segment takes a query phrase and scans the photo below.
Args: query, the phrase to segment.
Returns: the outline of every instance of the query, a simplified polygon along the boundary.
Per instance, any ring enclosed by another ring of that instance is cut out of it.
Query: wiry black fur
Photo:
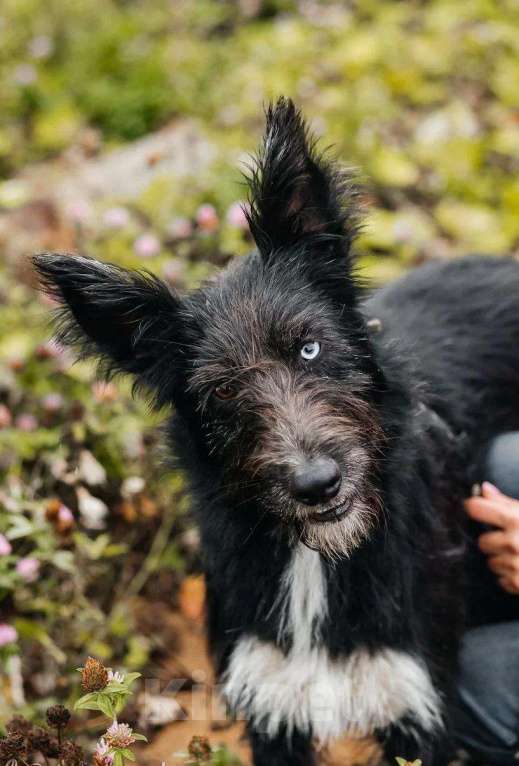
[[[334,243],[346,257],[359,225],[359,192],[352,173],[328,161],[318,149],[315,141],[292,102],[281,98],[275,106],[271,105],[267,108],[265,137],[248,177],[250,206],[248,217],[250,228],[260,252],[268,258],[271,254],[309,240],[314,245]],[[278,205],[282,199],[284,206]]]
[[[280,632],[279,594],[291,551],[307,520],[290,499],[276,421],[286,416],[285,430],[292,426],[286,402],[304,406],[297,433],[299,448],[313,454],[325,450],[354,476],[350,451],[361,449],[366,463],[351,489],[354,503],[366,500],[368,509],[378,509],[376,522],[351,554],[333,561],[323,556],[328,604],[320,640],[332,658],[346,657],[359,646],[373,652],[387,646],[420,658],[447,703],[454,672],[459,634],[467,623],[518,617],[518,603],[498,589],[472,546],[468,557],[461,502],[474,479],[473,466],[478,448],[500,431],[519,427],[519,265],[509,260],[474,258],[424,267],[363,301],[353,273],[352,243],[358,224],[352,180],[320,157],[293,103],[282,100],[267,112],[267,132],[251,181],[250,226],[259,250],[228,269],[220,279],[181,299],[157,279],[70,255],[39,255],[35,261],[44,285],[63,305],[61,339],[108,363],[108,371],[128,372],[162,404],[175,405],[170,427],[171,442],[191,480],[196,515],[200,526],[207,583],[210,643],[219,674],[224,672],[237,640],[248,634],[289,650],[294,637]],[[408,720],[379,734],[389,756],[422,757],[425,766],[446,766],[449,728],[423,731],[409,710]],[[273,739],[249,724],[256,766],[314,763],[310,732],[281,732]],[[313,366],[305,365],[298,355],[299,344],[310,337],[322,340],[323,354]],[[486,587],[484,599],[463,587],[467,573]],[[220,385],[235,386],[236,398],[219,401],[213,391]],[[376,316],[382,321],[382,333],[370,335],[365,320]]]

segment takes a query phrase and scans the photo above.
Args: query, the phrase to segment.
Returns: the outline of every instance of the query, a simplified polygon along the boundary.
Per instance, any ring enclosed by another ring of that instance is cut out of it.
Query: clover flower
[[[127,748],[133,744],[136,740],[133,734],[132,728],[127,724],[124,723],[120,724],[116,721],[114,721],[105,734],[103,738],[110,749],[122,749]]]
[[[118,683],[124,683],[124,676],[123,674],[119,672],[115,672],[110,669],[108,671],[108,681],[114,681]]]
[[[110,752],[110,748],[106,742],[102,737],[97,744],[93,756],[93,766],[110,766],[113,762],[113,756]]]

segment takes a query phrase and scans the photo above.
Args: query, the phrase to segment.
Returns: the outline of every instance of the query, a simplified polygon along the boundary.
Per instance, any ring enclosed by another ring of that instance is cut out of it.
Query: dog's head
[[[309,544],[331,555],[345,555],[365,537],[376,514],[375,458],[383,440],[377,402],[383,382],[372,353],[364,322],[357,306],[357,291],[352,272],[351,244],[356,232],[355,189],[348,176],[319,156],[299,114],[290,101],[282,99],[267,112],[266,133],[250,180],[250,226],[258,251],[230,266],[218,279],[182,298],[154,276],[128,271],[79,256],[38,255],[35,262],[45,286],[63,305],[62,341],[79,345],[84,354],[100,358],[108,370],[132,373],[138,384],[152,391],[158,404],[174,404],[181,419],[187,424],[201,462],[212,466],[221,479],[218,491],[236,502],[236,514],[244,502],[257,503],[261,514],[266,510],[288,524]]]

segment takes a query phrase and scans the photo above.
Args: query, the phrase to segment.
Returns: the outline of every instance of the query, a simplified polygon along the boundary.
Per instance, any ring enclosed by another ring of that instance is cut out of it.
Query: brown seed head
[[[105,688],[108,683],[108,672],[104,665],[98,660],[89,656],[82,671],[82,684],[84,691],[91,692],[99,691]]]
[[[55,728],[65,727],[68,723],[71,717],[71,713],[62,705],[56,705],[49,708],[46,712],[46,717],[48,725]]]
[[[66,741],[61,748],[60,756],[66,766],[80,766],[85,763],[85,755],[83,749],[76,744],[70,741]]]
[[[0,762],[6,762],[12,759],[23,759],[26,754],[26,739],[23,734],[15,732],[10,734],[6,737],[0,739]]]
[[[211,758],[212,752],[211,746],[208,739],[202,736],[194,736],[191,740],[188,747],[188,752],[191,757],[195,759],[197,763],[209,762]]]
[[[7,723],[5,727],[8,734],[12,734],[17,733],[27,736],[32,729],[33,728],[32,723],[22,716],[16,715],[9,721]]]
[[[48,751],[50,743],[53,738],[48,730],[41,727],[33,727],[28,736],[28,748],[30,752],[37,752],[48,755],[47,750]]]

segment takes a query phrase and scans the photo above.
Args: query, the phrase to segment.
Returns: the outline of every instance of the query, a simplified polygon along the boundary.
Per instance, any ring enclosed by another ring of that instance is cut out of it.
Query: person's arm
[[[494,526],[496,530],[483,533],[479,538],[479,548],[487,555],[489,568],[495,573],[502,588],[511,594],[519,594],[519,501],[503,494],[492,484],[484,482],[482,486],[482,496],[471,497],[465,501],[465,509],[472,519]]]

